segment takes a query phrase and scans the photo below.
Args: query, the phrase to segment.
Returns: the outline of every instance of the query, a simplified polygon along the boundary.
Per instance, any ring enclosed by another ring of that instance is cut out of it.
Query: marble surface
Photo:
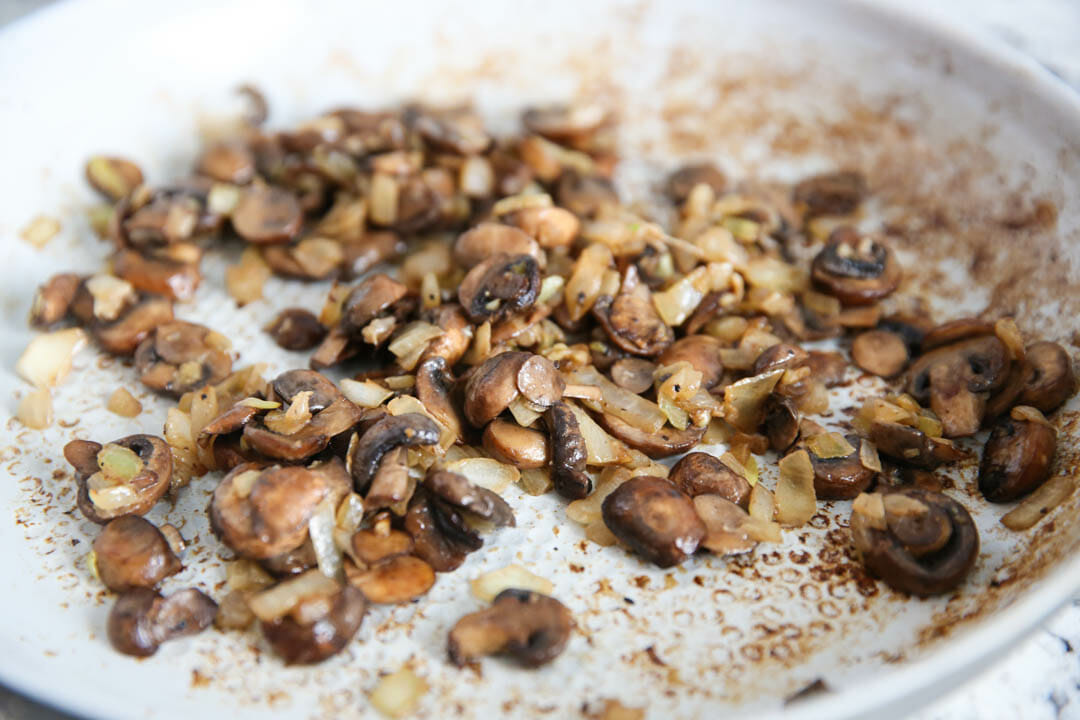
[[[910,720],[1080,720],[1080,595],[989,669],[923,710],[914,713]],[[950,22],[993,35],[1035,58],[1080,93],[1080,0],[908,0],[908,5],[946,18]],[[67,720],[72,717],[41,705],[0,687],[0,720]],[[0,26],[12,21],[48,3],[52,0],[0,0]]]

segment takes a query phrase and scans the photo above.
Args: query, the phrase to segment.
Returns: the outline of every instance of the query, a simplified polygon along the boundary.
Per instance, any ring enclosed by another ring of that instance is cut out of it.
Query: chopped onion
[[[757,483],[758,476],[756,460],[751,456],[747,454],[747,463],[740,461],[732,452],[726,452],[720,457],[720,461],[731,470],[745,479],[753,486]],[[753,468],[747,466],[752,462]]]
[[[737,429],[749,433],[754,432],[761,421],[765,402],[785,371],[780,368],[759,375],[743,379],[726,387],[724,391],[724,419]]]
[[[605,498],[623,483],[631,478],[630,471],[622,467],[610,467],[605,469],[596,483],[596,489],[588,497],[570,502],[566,507],[566,514],[569,519],[580,524],[587,526],[595,522],[602,522],[602,513],[601,506]]]
[[[269,430],[282,435],[292,435],[299,431],[311,421],[312,417],[309,407],[310,399],[313,393],[312,391],[303,391],[295,394],[287,410],[275,410],[268,413],[264,418],[264,423]]]
[[[680,326],[693,312],[710,290],[711,285],[708,272],[705,267],[698,267],[690,273],[677,281],[665,290],[653,294],[653,303],[662,320],[668,325],[674,327]]]
[[[225,273],[225,287],[228,294],[241,306],[262,298],[264,286],[271,274],[271,270],[257,248],[249,247],[243,251],[239,262],[226,268]]]
[[[140,414],[142,410],[142,405],[126,388],[117,388],[110,396],[105,407],[110,411],[123,417],[132,418]]]
[[[340,319],[344,301],[348,296],[352,289],[348,284],[335,282],[328,292],[327,297],[320,311],[318,320],[320,324],[327,328],[332,327],[338,323]]]
[[[459,187],[466,196],[476,198],[485,198],[492,194],[495,182],[495,173],[490,160],[483,156],[471,155],[466,157],[462,163],[459,175]]]
[[[550,196],[544,193],[526,192],[520,194],[505,197],[496,202],[492,207],[491,212],[494,217],[498,217],[516,212],[520,210],[532,208],[549,208],[554,204]]]
[[[782,542],[781,526],[775,522],[762,520],[754,517],[749,517],[744,520],[742,528],[750,539],[760,542],[778,543]]]
[[[520,565],[512,564],[503,568],[486,573],[471,581],[470,585],[473,595],[479,600],[489,603],[501,592],[506,589],[515,589],[530,590],[549,596],[555,587],[551,581],[532,573]]]
[[[395,317],[391,316],[373,319],[362,328],[361,333],[362,338],[366,343],[376,346],[380,345],[389,338],[397,326],[397,321]]]
[[[553,484],[550,472],[547,468],[529,468],[520,470],[521,474],[518,482],[523,491],[529,495],[536,496],[545,494],[552,488]]]
[[[887,526],[885,514],[885,508],[882,495],[878,493],[860,493],[853,502],[852,509],[853,515],[857,516],[870,527],[880,530],[885,530]]]
[[[38,215],[29,224],[20,231],[20,237],[25,241],[36,248],[41,249],[60,232],[61,228],[60,222],[54,218],[42,215]]]
[[[81,328],[70,328],[39,335],[30,342],[16,364],[16,372],[26,380],[39,388],[47,388],[56,386],[68,375],[72,367],[73,358],[87,343],[87,335]]]
[[[444,331],[437,326],[421,321],[414,321],[405,326],[389,344],[388,349],[399,359],[399,363],[407,370],[411,370],[419,359],[420,354],[428,342],[443,335]],[[412,359],[411,364],[406,364],[408,359]]]
[[[835,432],[827,432],[807,438],[806,444],[808,449],[819,458],[828,459],[846,457],[854,453],[855,449],[842,434]]]
[[[339,591],[338,583],[317,569],[312,569],[251,596],[248,602],[250,608],[260,621],[271,622],[286,615],[306,599],[331,596]]]
[[[190,415],[174,407],[168,409],[164,429],[164,438],[173,448],[193,451],[195,447],[194,437],[191,431]]]
[[[586,525],[584,533],[587,539],[599,545],[607,547],[616,545],[617,539],[601,518]]]
[[[260,474],[259,470],[251,469],[240,473],[232,478],[232,491],[234,495],[240,498],[245,498],[249,496],[252,489]]]
[[[777,521],[784,525],[793,526],[800,526],[808,522],[817,510],[814,482],[814,474],[808,453],[804,450],[800,450],[783,457],[779,463],[780,476],[776,486],[775,495]]]
[[[1010,529],[1016,531],[1025,530],[1035,525],[1053,510],[1064,502],[1076,490],[1076,478],[1070,475],[1062,474],[1054,477],[1047,481],[1026,498],[1016,507],[1002,517],[1001,522]]]
[[[389,376],[382,378],[382,382],[388,388],[395,391],[412,389],[415,385],[415,376],[407,374],[403,375]]]
[[[536,303],[556,305],[563,301],[563,292],[566,282],[562,276],[558,275],[548,275],[542,279],[540,291]]]
[[[392,176],[377,171],[372,177],[369,196],[369,212],[371,220],[378,225],[386,226],[393,225],[397,219],[399,194],[399,187],[397,182]]]
[[[596,411],[609,413],[643,431],[653,433],[658,432],[666,422],[666,418],[657,404],[649,401],[641,396],[619,387],[592,366],[575,369],[569,374],[568,379],[575,384],[586,385],[600,388],[603,400],[599,403],[583,401],[585,405]]]
[[[518,394],[508,405],[508,409],[517,423],[523,427],[531,427],[542,414],[533,407],[533,404]]]
[[[491,339],[492,329],[490,321],[486,321],[476,328],[472,343],[463,360],[464,364],[477,365],[481,363],[490,355],[492,347]]]
[[[438,307],[441,303],[442,296],[438,278],[433,272],[428,272],[423,275],[420,286],[420,292],[422,303],[422,308],[426,310]]]
[[[427,683],[410,669],[404,668],[381,678],[369,696],[370,703],[377,711],[390,718],[400,718],[410,714],[415,708],[424,694],[428,691],[429,687]]]
[[[763,521],[772,522],[775,515],[775,504],[773,494],[770,490],[761,483],[758,483],[753,486],[749,497],[748,514],[753,518]]]
[[[85,287],[93,299],[93,314],[95,318],[105,321],[115,320],[125,306],[136,298],[134,287],[128,282],[113,275],[101,273],[93,276],[85,282]]]
[[[339,382],[339,388],[348,400],[361,407],[368,408],[374,408],[379,406],[386,400],[395,394],[392,391],[371,380],[358,381],[345,378]]]
[[[728,555],[749,552],[755,547],[756,541],[750,539],[743,528],[745,520],[749,520],[749,516],[737,505],[719,495],[711,494],[702,494],[693,498],[694,509],[704,524],[707,531],[701,545],[713,553],[720,555]]]
[[[789,294],[801,293],[808,288],[808,277],[806,272],[801,268],[774,257],[766,256],[760,256],[750,260],[742,272],[743,277],[750,286],[763,288]]]
[[[249,397],[241,400],[235,404],[238,405],[263,410],[273,410],[282,407],[280,402],[266,400],[255,397]]]
[[[585,410],[573,403],[566,403],[577,419],[579,429],[585,442],[587,453],[587,464],[597,466],[619,464],[627,461],[628,455],[626,446],[603,430],[588,414]]]
[[[1018,327],[1012,318],[1006,317],[996,321],[994,327],[995,334],[1008,349],[1013,360],[1017,362],[1022,362],[1026,356],[1024,342]]]
[[[144,468],[144,464],[141,458],[133,451],[126,447],[112,443],[107,443],[98,453],[96,459],[105,480],[110,483],[127,483],[134,479]]]
[[[330,498],[326,498],[317,507],[309,522],[308,530],[314,550],[319,570],[328,577],[340,580],[343,572],[342,554],[334,539],[334,530],[336,526],[336,515],[334,505]]]
[[[457,473],[464,476],[473,484],[501,494],[509,485],[516,482],[520,476],[519,470],[515,467],[502,463],[490,458],[477,457],[479,458],[468,458],[450,462],[445,466],[446,470]]]
[[[598,243],[594,243],[589,245],[582,251],[566,284],[564,292],[565,304],[571,320],[578,321],[591,309],[601,291],[604,273],[613,263],[614,259],[608,246]]]
[[[31,429],[43,429],[51,425],[53,420],[53,406],[49,389],[42,388],[30,392],[21,399],[16,410],[16,416],[22,424]]]
[[[860,463],[867,469],[877,472],[882,472],[882,464],[876,447],[873,443],[866,439],[862,439],[860,443],[860,448],[859,452],[860,458]]]
[[[274,584],[274,578],[255,561],[243,558],[225,564],[226,576],[226,584],[230,589],[242,591],[263,589]]]
[[[1012,408],[1010,412],[1010,417],[1015,420],[1038,423],[1053,428],[1053,426],[1041,411],[1034,407],[1024,405],[1020,405]]]

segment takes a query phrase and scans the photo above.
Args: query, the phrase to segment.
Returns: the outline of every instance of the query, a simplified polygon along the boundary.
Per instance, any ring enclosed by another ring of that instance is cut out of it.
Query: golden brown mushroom
[[[622,484],[606,497],[602,504],[602,515],[605,524],[612,533],[639,555],[663,568],[679,564],[695,552],[706,533],[705,527],[695,510],[691,499],[666,479],[653,476],[638,476]]]
[[[539,266],[534,256],[522,254],[513,255],[501,252],[490,256],[469,270],[458,289],[458,299],[465,312],[472,321],[479,323],[489,320],[496,321],[505,318],[515,312],[531,307],[536,300],[540,287]]]
[[[811,276],[815,284],[847,305],[865,305],[870,304],[892,293],[899,286],[901,271],[893,253],[887,246],[868,236],[863,236],[853,228],[845,226],[834,231],[825,247],[813,260]]]
[[[701,495],[710,494],[717,495],[745,509],[749,501],[751,485],[745,478],[728,467],[716,457],[703,452],[691,452],[684,457],[672,467],[668,479],[685,494],[692,498]]]
[[[572,616],[567,608],[555,599],[532,591],[507,588],[496,596],[491,607],[465,616],[456,623],[449,633],[448,648],[451,661],[460,667],[479,660],[482,656],[505,652],[526,667],[537,667],[550,662],[564,650],[573,626]]]
[[[958,437],[972,435],[978,430],[982,422],[989,393],[1001,386],[1007,378],[1010,362],[1009,353],[1003,342],[993,335],[983,335],[938,347],[916,359],[910,367],[907,388],[911,395],[922,404],[928,401],[930,407],[940,419],[945,437]]]
[[[135,365],[143,384],[152,389],[178,397],[199,387],[220,383],[232,370],[232,359],[226,350],[228,342],[223,336],[201,325],[182,321],[174,321],[160,326],[140,344],[135,353]]]
[[[1033,406],[1043,412],[1051,412],[1063,404],[1076,390],[1076,380],[1070,357],[1060,345],[1050,342],[1036,342],[1026,349],[1027,370],[1024,387],[1018,399],[1021,404]]]
[[[149,511],[169,488],[173,469],[172,454],[168,445],[158,437],[136,433],[103,446],[95,442],[80,440],[71,441],[64,448],[64,456],[76,469],[76,482],[78,486],[77,505],[87,519],[100,524],[125,514],[142,515]]]
[[[97,572],[102,581],[111,591],[122,592],[138,587],[153,588],[166,577],[180,571],[183,567],[163,534],[150,522],[137,515],[125,515],[109,521],[95,540],[93,546]]]
[[[1047,423],[1031,420],[1018,420],[1011,417],[1004,417],[995,424],[986,442],[979,470],[978,484],[980,491],[986,499],[992,502],[1008,502],[1026,495],[1044,483],[1048,477],[1056,449],[1057,441],[1055,429]]]
[[[289,665],[314,664],[322,661],[341,651],[355,635],[368,608],[363,594],[354,587],[347,585],[334,594],[326,598],[317,598],[307,603],[324,611],[318,617],[311,619],[306,617],[300,620],[290,614],[261,624],[263,634],[271,648]]]
[[[138,657],[146,657],[154,654],[163,642],[199,633],[211,625],[217,612],[217,606],[215,602],[199,590],[191,588],[178,591],[165,598],[150,588],[136,588],[119,596],[109,615],[107,623],[107,633],[112,646],[122,653]]]

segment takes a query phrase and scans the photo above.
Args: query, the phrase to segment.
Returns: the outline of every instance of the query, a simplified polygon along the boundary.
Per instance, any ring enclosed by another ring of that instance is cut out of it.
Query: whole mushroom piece
[[[1068,353],[1058,343],[1046,342],[1037,342],[1026,349],[1027,370],[1024,379],[1024,386],[1018,399],[1020,404],[1032,406],[1043,412],[1050,412],[1061,406],[1076,390],[1076,379]]]
[[[506,653],[526,667],[537,667],[550,662],[562,652],[569,638],[573,625],[573,619],[568,609],[556,599],[531,591],[516,589],[507,589],[497,594],[491,607],[462,617],[450,631],[448,639],[448,652],[452,662],[460,668],[489,654]]]
[[[1029,493],[1046,481],[1055,454],[1057,441],[1055,428],[1044,422],[1004,417],[995,424],[986,442],[979,471],[978,482],[979,490],[988,501],[995,502],[1009,502]]]
[[[816,498],[829,500],[854,498],[868,488],[876,476],[876,472],[864,466],[861,459],[861,447],[863,440],[854,434],[847,434],[844,439],[852,449],[850,453],[841,456],[821,457],[811,449],[808,453],[813,467]]]
[[[868,236],[863,236],[853,228],[846,226],[833,231],[826,246],[814,259],[811,270],[811,278],[817,286],[847,305],[865,305],[870,304],[890,294],[898,287],[901,277],[901,271],[893,253],[887,246]]]
[[[975,563],[979,549],[979,537],[973,520],[963,506],[942,494],[915,488],[907,488],[883,495],[862,495],[856,499],[850,525],[855,546],[868,570],[895,589],[921,596],[935,595],[950,591],[961,583]]]
[[[910,366],[907,387],[910,394],[921,403],[929,402],[929,406],[940,419],[945,437],[959,437],[972,435],[981,427],[989,394],[1005,382],[1010,366],[1009,353],[1003,342],[993,335],[983,335],[938,347],[922,355]]]
[[[113,647],[122,653],[138,657],[154,655],[161,643],[200,632],[210,626],[217,612],[217,604],[200,590],[190,588],[178,591],[166,598],[149,588],[136,588],[119,596],[109,615],[107,623],[107,634]]]
[[[95,540],[93,546],[97,572],[102,581],[111,591],[124,592],[139,587],[152,588],[166,577],[180,571],[183,567],[164,536],[156,526],[138,515],[124,515],[109,522]]]
[[[459,302],[470,319],[477,323],[502,319],[515,312],[531,307],[539,294],[540,284],[539,266],[535,257],[524,254],[512,255],[500,252],[487,258],[467,273],[458,289]]]
[[[312,664],[320,662],[341,651],[355,635],[361,624],[367,609],[367,603],[361,591],[347,584],[328,599],[328,606],[323,614],[315,619],[302,622],[288,615],[261,624],[263,634],[271,648],[289,665]]]
[[[64,448],[64,456],[75,469],[78,488],[77,505],[87,519],[102,524],[122,515],[143,515],[151,509],[169,488],[172,477],[173,465],[171,449],[162,439],[151,435],[138,434],[125,437],[103,446],[96,442],[81,440],[70,441]]]
[[[687,495],[692,498],[701,495],[717,495],[745,509],[749,501],[751,485],[744,477],[734,471],[717,458],[704,452],[691,452],[684,457],[672,467],[668,479]]]
[[[140,344],[135,353],[135,364],[142,383],[151,389],[177,397],[205,385],[220,383],[232,370],[232,360],[226,350],[228,342],[223,336],[201,325],[180,321],[176,321],[160,326]]]
[[[664,568],[679,564],[695,552],[706,534],[706,528],[697,514],[691,499],[666,479],[653,476],[638,476],[622,484],[606,497],[601,507],[603,520],[610,531],[636,553]]]

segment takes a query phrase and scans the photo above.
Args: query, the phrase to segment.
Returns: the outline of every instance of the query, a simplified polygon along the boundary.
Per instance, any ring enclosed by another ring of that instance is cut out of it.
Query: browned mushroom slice
[[[299,202],[293,193],[283,188],[274,186],[253,186],[244,192],[231,215],[232,226],[240,237],[249,242],[259,244],[268,244],[286,242],[292,239],[300,230],[303,220],[303,213]]]
[[[543,255],[536,240],[521,230],[511,226],[488,222],[482,222],[461,234],[455,243],[453,252],[455,261],[466,270],[470,269],[497,254],[502,253],[512,255],[528,255],[534,258],[541,267],[544,263]]]
[[[194,294],[200,283],[201,277],[197,263],[180,262],[158,257],[150,257],[131,249],[120,249],[111,257],[111,266],[114,274],[130,283],[137,290],[182,301],[190,299]]]
[[[98,576],[111,591],[122,592],[138,587],[153,587],[166,577],[183,568],[163,534],[151,523],[136,515],[125,515],[110,521],[95,540],[93,546],[95,560]]]
[[[631,265],[625,272],[619,292],[613,299],[604,295],[600,296],[593,305],[592,312],[614,344],[626,352],[636,355],[651,357],[661,354],[674,342],[674,332],[662,319],[654,306],[650,289],[640,280],[635,266]]]
[[[538,296],[540,285],[539,269],[536,259],[529,255],[512,255],[504,253],[497,253],[469,270],[458,289],[458,298],[465,312],[472,321],[479,323],[489,320],[499,320],[515,312],[531,307]]]
[[[313,543],[309,537],[298,547],[280,554],[268,558],[260,559],[259,563],[263,568],[276,577],[287,577],[294,576],[316,567],[318,562]]]
[[[372,510],[389,507],[408,500],[415,489],[415,480],[410,478],[405,447],[397,447],[384,454],[371,481],[364,499],[365,510]]]
[[[1044,412],[1051,412],[1063,404],[1076,390],[1076,380],[1070,357],[1062,347],[1055,342],[1036,342],[1026,349],[1026,358],[1027,370],[1024,387],[1018,399],[1021,404],[1033,406]]]
[[[862,439],[853,434],[848,434],[843,438],[851,448],[851,452],[844,455],[837,455],[835,450],[823,442],[819,444],[814,441],[833,438],[836,434],[829,433],[813,437],[806,440],[814,475],[815,494],[818,499],[828,500],[853,498],[866,490],[874,480],[876,472],[862,465],[860,450]],[[816,453],[825,450],[832,450],[826,458]]]
[[[274,245],[263,248],[261,254],[267,265],[279,276],[311,281],[327,279],[337,274],[345,260],[346,253],[341,243],[334,239],[315,236],[308,236],[287,244]]]
[[[588,454],[586,445],[576,417],[570,407],[565,402],[557,402],[545,412],[544,418],[549,431],[552,474],[552,481],[557,492],[567,498],[576,499],[587,497],[593,491],[593,482],[585,472]]]
[[[1027,494],[1044,483],[1048,477],[1056,449],[1057,441],[1055,429],[1044,422],[1023,420],[1005,417],[995,424],[986,442],[980,467],[978,481],[980,491],[986,499],[992,502],[1009,502]]]
[[[579,217],[588,218],[596,216],[601,208],[617,205],[620,201],[611,181],[606,178],[592,175],[582,175],[572,170],[562,173],[557,184],[555,193],[557,205],[566,209]]]
[[[797,440],[800,430],[800,417],[797,407],[791,399],[772,392],[765,401],[764,412],[761,430],[769,440],[770,447],[780,453],[788,448]]]
[[[355,635],[361,624],[367,609],[367,604],[362,592],[347,585],[337,593],[329,597],[325,611],[320,617],[306,622],[301,622],[289,615],[261,624],[263,634],[271,648],[289,665],[312,664],[320,662],[341,651]]]
[[[326,329],[319,322],[317,317],[309,311],[302,308],[287,308],[279,313],[265,329],[278,346],[288,350],[297,351],[309,350],[317,346],[326,335]]]
[[[371,321],[389,310],[391,306],[407,295],[407,287],[384,274],[379,273],[368,277],[350,292],[343,304],[341,322],[348,333],[358,333]]]
[[[326,336],[312,355],[309,361],[310,368],[317,370],[333,367],[356,355],[359,351],[361,346],[359,341],[353,341],[349,333],[339,325],[330,329]]]
[[[114,321],[106,323],[96,322],[90,327],[94,337],[105,351],[117,355],[131,355],[137,348],[156,328],[174,320],[172,302],[166,298],[157,296],[147,296],[126,311]]]
[[[206,197],[213,182],[207,179],[189,178],[176,186],[149,191],[144,194],[134,193],[121,199],[116,205],[110,224],[109,232],[119,248],[130,247],[143,251],[158,249],[176,243],[186,243],[197,237],[217,230],[222,223],[223,217],[206,210]]]
[[[443,358],[448,369],[457,364],[467,350],[472,339],[473,329],[461,307],[455,303],[446,303],[430,311],[425,319],[444,331],[442,335],[429,342],[420,359],[421,364],[433,356]]]
[[[351,539],[351,544],[353,552],[357,559],[368,565],[373,565],[399,555],[407,555],[413,552],[414,544],[410,535],[399,530],[392,530],[382,533],[375,529],[358,530]]]
[[[451,661],[460,668],[485,656],[505,652],[526,667],[538,667],[551,661],[560,654],[565,647],[573,626],[573,619],[568,609],[556,599],[531,591],[516,589],[505,589],[496,596],[491,607],[462,617],[449,632],[448,650]]]
[[[550,461],[550,454],[548,448],[548,438],[541,432],[523,427],[512,421],[497,419],[487,425],[482,436],[482,443],[485,450],[495,459],[522,469],[546,468]]]
[[[444,470],[436,470],[428,473],[425,479],[425,485],[430,494],[443,502],[463,511],[492,522],[499,527],[516,525],[513,512],[509,505],[495,492],[475,485],[462,475]]]
[[[459,568],[469,551],[445,536],[436,521],[436,515],[426,494],[417,491],[410,503],[404,522],[404,527],[414,541],[414,554],[422,559],[438,572],[449,572]]]
[[[85,173],[88,183],[96,190],[111,201],[116,202],[127,195],[144,181],[143,173],[136,164],[124,158],[113,156],[95,156],[88,161],[85,168]]]
[[[307,538],[308,524],[320,503],[328,499],[335,505],[349,492],[348,479],[341,474],[294,466],[260,469],[250,465],[240,465],[224,477],[214,492],[210,506],[211,524],[216,534],[232,549],[241,555],[255,559],[271,558],[299,547]]]
[[[852,357],[855,364],[866,372],[886,378],[894,377],[904,371],[909,359],[908,346],[899,335],[885,330],[872,330],[859,334],[852,343]]]
[[[669,175],[665,189],[668,196],[677,204],[682,204],[689,196],[692,190],[697,186],[703,184],[711,188],[715,194],[719,195],[725,191],[728,183],[727,178],[712,162],[702,162],[687,165],[680,168]]]
[[[326,448],[332,440],[353,428],[362,418],[364,411],[343,397],[339,397],[326,407],[315,412],[308,421],[292,434],[282,434],[269,429],[261,422],[250,422],[244,426],[243,439],[248,446],[269,458],[293,462],[304,460]]]
[[[426,594],[435,583],[435,573],[431,566],[420,558],[409,555],[397,555],[381,561],[364,570],[357,569],[353,564],[346,564],[346,576],[349,584],[360,590],[369,602],[376,604],[398,604],[412,601]]]
[[[865,178],[861,173],[853,171],[841,171],[814,176],[801,181],[793,188],[793,199],[797,206],[801,207],[803,214],[807,219],[821,215],[846,215],[855,211],[859,206],[868,192]]]
[[[54,324],[66,318],[82,281],[79,275],[71,273],[62,273],[53,276],[37,290],[33,300],[30,316],[30,324],[36,327],[46,327]]]
[[[706,528],[694,509],[691,499],[666,479],[653,476],[638,476],[622,484],[606,497],[602,504],[602,517],[609,530],[636,553],[663,568],[679,564],[696,551],[706,532]]]
[[[172,475],[172,454],[170,448],[162,439],[150,435],[138,434],[125,437],[103,446],[88,441],[74,440],[65,447],[64,454],[76,469],[77,505],[87,519],[100,524],[125,514],[142,515],[149,511],[169,488]]]
[[[490,357],[472,371],[466,384],[464,406],[464,413],[467,420],[475,427],[481,428],[504,411],[519,394],[518,385],[518,373],[532,355],[526,352],[510,351]]]
[[[455,439],[462,439],[464,424],[459,414],[456,403],[452,401],[451,394],[454,381],[447,369],[448,363],[442,356],[432,356],[422,361],[416,370],[415,379],[416,395],[427,411],[452,433]]]
[[[603,126],[609,119],[608,113],[600,105],[576,105],[572,106],[556,104],[527,108],[522,114],[522,123],[529,132],[544,136],[556,142],[570,142],[576,139],[593,133]]]
[[[135,355],[135,365],[143,384],[152,389],[178,397],[204,385],[220,383],[232,370],[232,359],[224,349],[227,342],[223,336],[201,325],[180,321],[175,321],[158,327],[137,349]]]
[[[681,361],[689,362],[696,370],[702,373],[702,388],[710,389],[717,385],[722,377],[724,368],[720,356],[720,350],[723,346],[719,339],[707,335],[690,335],[676,341],[661,354],[657,362],[661,365],[671,365]]]
[[[755,361],[751,371],[752,375],[759,375],[773,370],[782,368],[789,369],[803,366],[809,358],[808,352],[798,346],[785,343],[779,343],[763,350]]]
[[[974,434],[981,425],[989,392],[1001,386],[1006,380],[1010,364],[1009,352],[1002,341],[991,334],[939,347],[923,355],[912,364],[909,371],[908,390],[915,399],[924,404],[929,400],[929,405],[941,421],[946,437],[958,437]]]
[[[943,464],[954,462],[967,458],[969,454],[961,448],[947,441],[929,436],[914,427],[888,422],[874,422],[871,426],[869,438],[880,452],[893,458],[918,467],[931,469]]]
[[[347,279],[358,277],[379,264],[393,260],[404,252],[405,246],[398,233],[388,231],[370,231],[357,238],[344,238],[340,240],[344,254],[342,265],[343,276]]]
[[[697,444],[704,434],[706,428],[689,425],[683,431],[666,425],[653,434],[637,428],[617,417],[608,413],[598,415],[598,421],[608,432],[621,441],[655,459],[667,457],[685,452]]]
[[[524,398],[539,407],[544,408],[549,407],[561,400],[566,386],[565,380],[551,361],[540,355],[530,355],[518,369],[516,382],[518,390]]]
[[[868,236],[863,236],[852,227],[842,227],[834,231],[825,247],[814,259],[811,270],[811,276],[815,284],[847,305],[867,305],[892,293],[899,284],[901,276],[900,268],[893,253],[888,247]]]
[[[242,144],[233,142],[215,144],[204,151],[197,164],[198,172],[221,182],[239,185],[244,185],[254,180],[256,169],[254,156],[251,149]]]
[[[293,369],[285,372],[277,376],[271,383],[276,398],[286,404],[291,403],[298,394],[306,391],[311,393],[308,399],[308,407],[311,412],[317,413],[331,406],[334,402],[344,399],[342,394],[334,384],[322,374],[315,371],[304,369]]]
[[[972,568],[978,555],[979,539],[975,525],[965,508],[955,501],[941,494],[915,488],[906,488],[883,495],[864,495],[857,499],[854,506],[850,525],[855,546],[868,570],[895,589],[921,596],[941,594],[957,587]]]
[[[415,119],[414,126],[424,140],[438,149],[462,155],[476,155],[484,152],[492,145],[492,138],[484,131],[482,121],[474,114],[467,111],[461,112],[447,112],[438,114],[424,113]]]
[[[165,598],[150,588],[136,588],[119,596],[109,615],[107,623],[107,633],[112,646],[120,652],[137,657],[146,657],[154,654],[163,642],[199,633],[211,625],[217,612],[217,604],[200,590],[190,588],[178,591]]]
[[[419,413],[407,413],[402,415],[394,416],[389,415],[379,420],[365,431],[352,446],[349,453],[349,467],[356,489],[360,492],[366,491],[377,471],[384,455],[395,448],[402,447],[412,447],[437,444],[440,437],[440,429],[432,419]]]
[[[951,321],[926,329],[922,336],[920,347],[924,353],[935,348],[955,343],[966,339],[995,334],[994,323],[977,318],[966,317]]]
[[[704,452],[691,452],[684,457],[672,467],[668,479],[685,494],[691,497],[708,494],[717,495],[743,508],[748,505],[751,485],[745,478],[728,467],[717,458]]]
[[[612,381],[620,387],[636,394],[643,394],[652,388],[654,375],[657,368],[656,364],[643,358],[628,357],[617,360],[611,364],[610,373]],[[663,359],[667,353],[661,357],[661,362],[667,363]]]

